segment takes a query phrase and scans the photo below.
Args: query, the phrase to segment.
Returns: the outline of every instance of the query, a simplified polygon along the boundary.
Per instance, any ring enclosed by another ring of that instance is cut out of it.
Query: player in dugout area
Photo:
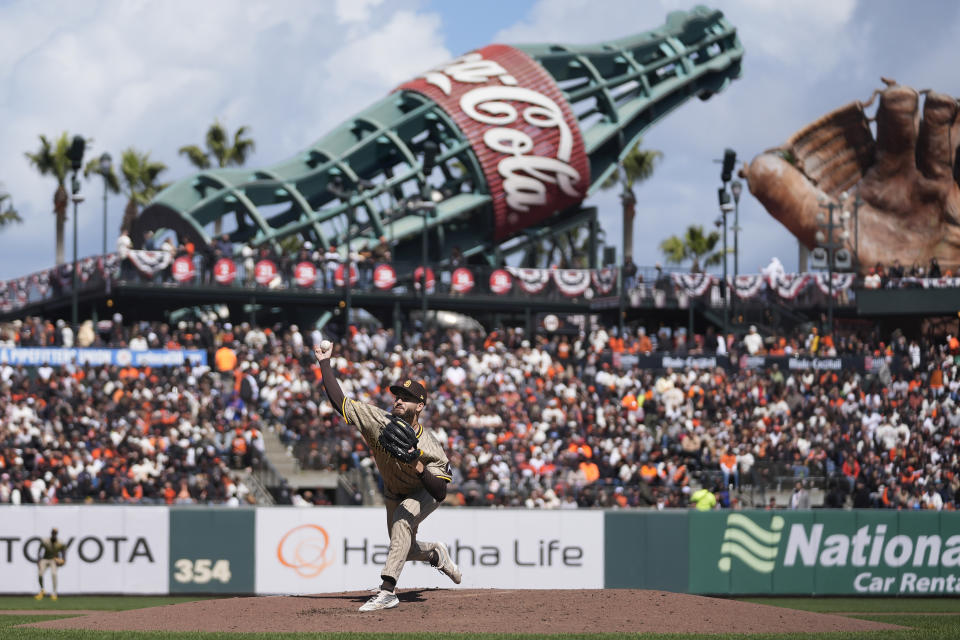
[[[48,569],[51,575],[52,583],[52,589],[50,593],[50,599],[56,601],[58,597],[58,568],[65,563],[65,555],[66,546],[58,538],[58,529],[52,528],[50,537],[42,539],[40,553],[37,561],[38,571],[38,577],[40,592],[33,597],[37,600],[42,600],[46,593],[44,586],[44,575]]]
[[[427,400],[426,390],[420,382],[408,379],[401,384],[389,387],[395,399],[390,413],[376,406],[355,401],[344,396],[330,361],[333,349],[331,341],[323,340],[313,349],[320,367],[323,386],[332,405],[348,423],[356,426],[371,452],[383,480],[387,525],[390,542],[386,561],[381,573],[382,582],[379,591],[358,609],[362,612],[393,608],[400,604],[395,589],[405,561],[426,561],[457,584],[461,583],[461,572],[443,542],[427,542],[416,539],[418,527],[446,498],[447,484],[452,478],[448,459],[440,443],[419,421]]]

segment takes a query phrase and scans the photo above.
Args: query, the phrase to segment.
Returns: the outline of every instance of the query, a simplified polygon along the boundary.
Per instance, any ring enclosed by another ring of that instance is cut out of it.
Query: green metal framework
[[[428,221],[430,261],[444,260],[453,246],[459,246],[465,256],[497,260],[498,246],[493,242],[491,197],[479,163],[464,135],[440,107],[418,93],[399,91],[381,100],[290,159],[260,170],[222,169],[205,171],[169,186],[143,212],[134,225],[135,243],[146,230],[171,230],[202,248],[210,248],[214,223],[221,217],[232,241],[281,249],[281,241],[293,236],[321,247],[337,246],[342,253],[348,240],[354,249],[375,244],[382,235],[393,241],[398,259],[419,257],[424,220],[420,215],[397,206],[400,200],[438,192],[443,198]],[[739,75],[743,51],[734,29],[719,11],[698,7],[690,12],[673,12],[661,28],[623,39],[591,46],[527,45],[517,47],[541,63],[555,78],[577,116],[590,159],[592,193],[599,187],[647,127],[694,95],[706,100]],[[425,173],[422,161],[423,142],[428,139],[437,144],[436,166],[429,174]],[[341,200],[330,189],[335,180],[350,194]]]

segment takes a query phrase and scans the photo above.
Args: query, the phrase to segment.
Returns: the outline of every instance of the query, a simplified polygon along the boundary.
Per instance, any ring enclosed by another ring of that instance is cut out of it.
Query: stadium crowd
[[[424,380],[430,394],[423,420],[446,446],[454,473],[448,500],[456,504],[553,508],[593,507],[688,507],[694,490],[701,485],[715,492],[721,507],[753,506],[741,489],[787,478],[790,485],[818,480],[825,490],[824,506],[954,509],[960,501],[957,444],[960,440],[960,340],[917,340],[853,330],[822,336],[814,327],[776,336],[763,336],[754,328],[739,336],[686,336],[685,332],[661,326],[657,330],[601,328],[575,335],[527,335],[519,328],[480,332],[432,329],[395,336],[390,329],[352,329],[336,349],[333,360],[346,395],[388,408],[390,385],[408,376]],[[257,466],[266,431],[277,432],[306,468],[342,471],[375,467],[356,431],[336,415],[323,394],[311,347],[322,335],[290,326],[260,327],[226,322],[126,323],[118,315],[112,320],[84,324],[75,336],[68,326],[31,317],[0,328],[0,346],[122,346],[133,350],[197,348],[210,353],[208,367],[0,366],[0,502],[45,503],[85,501],[237,504],[252,500],[247,487],[231,478],[230,469]],[[664,352],[693,355],[719,352],[737,355],[870,356],[884,362],[876,371],[722,367],[655,370],[637,367],[628,356]]]

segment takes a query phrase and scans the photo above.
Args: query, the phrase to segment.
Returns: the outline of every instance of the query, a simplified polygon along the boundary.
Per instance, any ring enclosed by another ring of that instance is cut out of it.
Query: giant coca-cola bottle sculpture
[[[466,255],[489,250],[530,226],[542,223],[558,212],[578,204],[612,172],[620,158],[645,128],[693,95],[705,100],[739,75],[743,52],[734,29],[719,11],[699,7],[690,12],[672,12],[661,28],[616,41],[587,46],[545,45],[516,46],[490,45],[427,71],[288,160],[260,170],[222,169],[203,171],[164,190],[137,220],[132,237],[141,239],[146,229],[168,228],[202,248],[210,246],[210,231],[218,217],[235,216],[236,224],[227,223],[233,241],[279,249],[279,241],[295,234],[319,247],[373,246],[383,235],[391,239],[397,256],[419,256],[422,219],[408,202],[411,197],[430,198],[437,206],[427,224],[439,230],[446,246],[458,245]]]

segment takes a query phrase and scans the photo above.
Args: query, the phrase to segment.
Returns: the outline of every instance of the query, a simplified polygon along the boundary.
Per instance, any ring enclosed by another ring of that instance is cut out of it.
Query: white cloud
[[[443,23],[436,14],[422,10],[416,0],[352,2],[187,0],[74,2],[63,0],[40,2],[0,2],[0,180],[13,197],[27,223],[0,233],[0,280],[53,265],[52,180],[35,175],[22,154],[36,147],[38,134],[79,133],[94,139],[91,155],[136,146],[171,166],[165,180],[180,178],[193,170],[175,152],[180,145],[198,142],[215,116],[231,128],[250,124],[258,149],[250,165],[263,166],[289,157],[408,78],[453,56],[444,45]],[[654,178],[640,187],[635,244],[638,264],[651,264],[660,258],[658,242],[691,223],[713,225],[720,168],[711,161],[730,145],[744,161],[826,112],[849,101],[867,98],[882,76],[960,96],[954,60],[960,21],[954,2],[930,2],[923,13],[902,2],[836,0],[796,3],[754,0],[717,1],[738,32],[746,52],[743,77],[707,102],[689,101],[645,132],[646,146],[663,150],[665,157]],[[688,0],[539,0],[520,23],[505,26],[491,41],[588,43],[622,37],[661,26],[669,10],[689,10]],[[747,194],[741,204],[741,270],[757,270],[774,255],[795,266],[796,242]],[[81,214],[80,253],[99,252],[102,185],[95,180],[85,184]],[[620,236],[619,201],[609,192],[592,197],[611,240]],[[109,231],[114,238],[124,202],[111,197]],[[448,23],[457,10],[446,7]],[[923,39],[922,52],[910,44]]]
[[[956,36],[960,31],[957,9],[950,2],[939,2],[921,15],[905,3],[826,0],[797,3],[772,0],[728,0],[708,4],[719,7],[737,30],[745,51],[742,77],[706,102],[690,100],[644,132],[645,147],[664,151],[664,160],[651,180],[639,187],[634,245],[637,264],[650,265],[660,259],[659,242],[669,235],[681,233],[688,224],[701,224],[712,230],[718,211],[719,165],[713,163],[727,146],[737,150],[741,162],[776,144],[824,113],[851,101],[868,98],[882,74],[960,96],[954,61]],[[583,44],[615,39],[661,26],[670,10],[689,10],[691,3],[668,0],[645,1],[540,0],[524,21],[501,30],[496,39],[509,43],[552,42]],[[757,271],[777,254],[789,269],[797,266],[797,242],[746,192],[740,204],[740,272]],[[590,200],[598,206],[609,237],[620,244],[621,226],[618,200],[614,194],[601,192]],[[923,49],[905,49],[895,35],[914,41],[919,33],[925,38]]]
[[[385,24],[358,36],[327,59],[325,65],[329,80],[325,90],[340,91],[343,87],[360,88],[392,87],[419,74],[452,57],[442,43],[439,15],[419,15],[409,11],[399,11]],[[405,52],[403,56],[398,55],[398,42],[419,42],[416,50]]]
[[[366,22],[370,18],[372,10],[378,7],[382,4],[383,0],[336,0],[336,14],[339,20],[344,23],[355,22]]]
[[[170,181],[193,171],[175,151],[184,144],[200,142],[208,125],[217,117],[230,129],[249,124],[258,149],[250,165],[263,166],[294,155],[353,113],[386,95],[396,84],[451,56],[443,46],[440,21],[433,13],[409,11],[410,2],[327,3],[298,0],[275,2],[192,1],[75,3],[65,0],[44,3],[18,2],[0,4],[0,132],[4,153],[0,155],[0,181],[27,222],[0,234],[0,250],[4,255],[0,278],[15,277],[49,267],[54,263],[52,200],[53,179],[40,177],[28,165],[22,153],[37,148],[39,133],[54,136],[65,130],[94,139],[87,158],[108,151],[116,158],[122,149],[135,146],[171,167],[162,179]],[[80,255],[100,252],[103,184],[95,179],[82,187],[87,200],[80,206]],[[122,198],[109,199],[109,235],[112,249],[124,204]],[[66,253],[70,256],[71,235],[68,221]]]

